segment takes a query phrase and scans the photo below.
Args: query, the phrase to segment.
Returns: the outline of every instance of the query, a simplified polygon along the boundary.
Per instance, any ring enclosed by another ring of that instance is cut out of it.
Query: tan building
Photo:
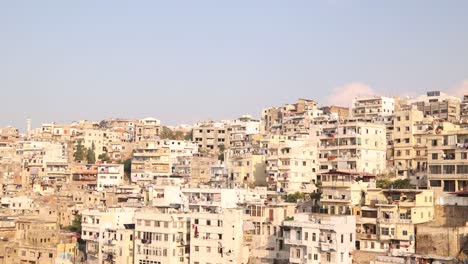
[[[235,154],[227,150],[225,157],[226,168],[228,173],[228,179],[227,181],[230,186],[266,186],[266,172],[265,174],[266,165],[265,163],[266,159],[265,155],[258,150],[247,153],[243,153]]]
[[[135,263],[166,263],[168,264],[189,263],[190,237],[190,231],[191,227],[190,223],[189,214],[180,212],[175,209],[167,207],[165,208],[162,207],[158,208],[146,208],[135,213]]]
[[[178,162],[175,166],[174,172],[174,176],[185,178],[185,182],[189,183],[192,186],[197,186],[200,184],[206,184],[211,181],[211,168],[218,164],[218,159],[217,155],[205,154],[195,154],[191,156],[183,156],[178,158]]]
[[[140,120],[134,124],[134,133],[133,140],[137,142],[144,141],[149,141],[158,139],[161,131],[161,124],[160,120],[153,118],[148,117]]]
[[[468,129],[448,130],[443,126],[439,126],[434,134],[427,135],[428,151],[427,155],[428,159],[428,174],[429,186],[436,191],[436,195],[440,195],[444,192],[449,192],[464,191],[468,190]]]
[[[394,98],[379,96],[374,97],[360,98],[355,98],[352,103],[352,117],[370,117],[372,118],[380,116],[385,116],[392,115],[395,110],[395,100]]]
[[[340,117],[345,118],[350,117],[350,110],[348,107],[336,106],[323,106],[325,107],[321,107],[318,109],[322,110],[324,115],[331,115],[335,114]]]
[[[205,122],[197,123],[193,128],[193,132],[192,137],[193,141],[197,142],[199,148],[206,150],[212,150],[218,152],[220,145],[229,146],[229,142],[230,134],[228,130],[228,126],[225,122],[221,122],[207,121]]]
[[[357,119],[349,119],[342,121],[328,121],[316,124],[320,129],[317,134],[320,140],[319,153],[320,172],[326,172],[332,169],[359,172],[365,172],[373,174],[378,174],[386,172],[386,130],[385,125],[368,122],[364,122]]]
[[[171,151],[168,145],[162,144],[158,144],[159,141],[154,141],[152,142],[144,142],[142,146],[135,149],[133,154],[131,172],[131,178],[132,182],[146,181],[150,181],[154,180],[159,177],[169,177],[172,173],[171,167],[172,167],[171,161],[170,159]]]
[[[315,191],[316,175],[318,168],[318,142],[313,136],[305,135],[299,136],[294,139],[288,139],[288,137],[279,135],[272,135],[265,138],[262,143],[266,151],[266,163],[267,181],[269,189],[280,192],[305,192],[309,193]]]
[[[430,115],[443,120],[450,121],[460,120],[460,105],[461,101],[459,97],[451,96],[439,91],[430,91],[425,95],[408,101],[408,104],[412,104],[417,106],[418,110],[422,111],[426,116]]]
[[[468,123],[468,95],[464,95],[463,98],[462,102],[460,106],[460,118],[463,123]]]

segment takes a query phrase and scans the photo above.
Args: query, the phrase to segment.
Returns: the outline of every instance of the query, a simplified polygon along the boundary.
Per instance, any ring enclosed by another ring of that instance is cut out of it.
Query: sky
[[[259,117],[263,108],[295,102],[297,98],[313,99],[322,104],[349,104],[352,98],[359,95],[414,96],[429,90],[442,90],[458,95],[468,92],[468,1],[341,1],[337,0],[313,1],[238,0],[234,1],[125,1],[113,0],[47,1],[0,0],[0,126],[13,125],[24,131],[26,118],[30,117],[35,128],[46,122],[64,123],[82,119],[99,120],[112,117],[139,118],[150,116],[160,119],[165,124],[193,123],[208,119],[232,119],[247,113]]]

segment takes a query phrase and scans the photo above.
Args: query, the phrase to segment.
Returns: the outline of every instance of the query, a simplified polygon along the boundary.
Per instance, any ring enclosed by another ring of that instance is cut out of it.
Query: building
[[[266,151],[266,161],[267,183],[270,190],[281,192],[312,192],[315,190],[316,176],[318,169],[318,142],[313,136],[305,135],[289,140],[287,136],[277,135],[270,135],[262,143]]]
[[[137,142],[146,141],[152,141],[158,139],[161,131],[161,124],[160,120],[153,118],[149,117],[143,119],[137,120],[139,121],[134,124],[134,133],[133,140]]]
[[[468,95],[464,95],[463,98],[462,102],[460,106],[460,120],[464,123],[468,123]]]
[[[352,105],[352,109],[351,109],[353,117],[369,118],[374,118],[380,116],[385,116],[392,115],[395,110],[395,100],[394,98],[379,96],[374,97],[358,98],[353,99]]]
[[[352,263],[352,258],[355,247],[355,237],[356,239],[355,226],[355,216],[334,216],[319,214],[296,214],[292,219],[283,221],[283,230],[284,244],[289,251],[289,263],[295,263],[299,264],[306,263]]]
[[[408,100],[408,104],[416,105],[418,109],[424,113],[425,116],[430,115],[443,120],[450,121],[460,120],[460,105],[461,101],[459,97],[451,96],[439,91],[431,91],[426,93],[427,94],[414,99]]]
[[[326,172],[332,169],[359,172],[367,172],[375,175],[386,171],[386,130],[385,125],[361,121],[357,119],[348,119],[343,121],[328,121],[321,123],[315,123],[319,128],[317,134],[320,140],[319,153],[320,172]]]
[[[113,263],[132,264],[134,255],[134,232],[135,226],[134,222],[135,208],[121,208],[115,207],[113,208],[89,209],[82,211],[82,229],[81,238],[86,241],[86,247],[87,263]]]
[[[132,182],[147,181],[151,181],[156,179],[159,177],[169,177],[172,173],[172,166],[170,157],[171,153],[170,147],[165,144],[161,144],[161,141],[155,141],[151,142],[144,142],[143,146],[137,147],[134,151],[132,160],[131,171],[131,178]]]
[[[243,212],[242,209],[233,208],[231,209],[223,209],[222,213],[192,213],[190,221],[190,264],[196,264],[207,263],[207,260],[213,263],[235,263],[244,264],[248,263],[248,247],[244,246]]]
[[[123,185],[124,181],[124,165],[122,164],[101,164],[97,166],[97,191],[102,191],[106,189],[111,187]]]
[[[322,110],[324,115],[333,116],[331,115],[336,115],[337,117],[346,118],[350,117],[350,110],[348,107],[336,106],[323,106],[325,107],[321,107],[318,109]]]
[[[228,132],[228,127],[226,122],[205,121],[205,122],[198,123],[194,126],[193,131],[192,138],[198,145],[199,149],[212,150],[218,152],[222,145],[227,146],[229,145],[229,141],[230,135]]]
[[[189,214],[181,212],[173,208],[165,207],[157,208],[146,208],[136,212],[135,217],[136,226],[135,227],[135,263],[141,264],[146,263],[166,263],[170,264],[181,263],[189,263],[190,243],[190,231],[191,227],[190,223]]]

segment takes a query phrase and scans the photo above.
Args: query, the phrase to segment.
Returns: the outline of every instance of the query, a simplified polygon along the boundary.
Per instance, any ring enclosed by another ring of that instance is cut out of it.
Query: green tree
[[[81,144],[81,140],[78,140],[78,145],[77,143],[76,149],[73,156],[74,156],[75,161],[83,161],[85,157],[85,149],[83,145]]]
[[[190,131],[185,134],[184,139],[188,141],[192,141],[193,139],[193,130]]]
[[[124,164],[124,172],[126,177],[130,180],[131,170],[131,162],[132,160],[130,159],[126,159],[128,160],[118,162],[121,164]]]
[[[398,179],[394,181],[392,181],[388,179],[379,179],[381,180],[377,180],[376,185],[378,188],[387,189],[393,188],[396,189],[413,189],[415,186],[411,184],[409,179]]]
[[[174,135],[173,131],[169,128],[165,126],[163,126],[161,130],[160,137],[162,139],[174,139]]]
[[[219,153],[218,156],[218,160],[222,161],[223,162],[224,162],[225,156],[224,157],[225,146],[224,144],[220,144],[219,146],[218,144],[218,149]]]
[[[73,232],[77,233],[81,233],[82,229],[82,216],[81,214],[77,214],[74,219],[71,225],[65,228]]]
[[[86,155],[86,159],[89,165],[90,164],[95,164],[96,160],[96,156],[94,150],[90,148],[89,150],[88,148]]]
[[[305,194],[303,193],[297,192],[293,194],[288,194],[286,197],[285,201],[289,203],[297,203],[298,200],[303,199],[305,198]]]
[[[110,162],[111,160],[107,153],[104,153],[98,156],[99,161],[100,160],[104,162]]]

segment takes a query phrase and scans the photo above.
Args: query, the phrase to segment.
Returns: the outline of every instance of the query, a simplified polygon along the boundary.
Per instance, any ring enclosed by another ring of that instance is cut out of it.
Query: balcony
[[[377,240],[378,238],[377,234],[373,234],[361,233],[357,233],[357,239],[370,240]]]
[[[334,243],[326,242],[320,242],[320,247],[321,251],[325,251],[336,250],[336,245]]]
[[[303,244],[302,240],[297,239],[285,238],[284,241],[285,244],[296,245],[301,245]]]

